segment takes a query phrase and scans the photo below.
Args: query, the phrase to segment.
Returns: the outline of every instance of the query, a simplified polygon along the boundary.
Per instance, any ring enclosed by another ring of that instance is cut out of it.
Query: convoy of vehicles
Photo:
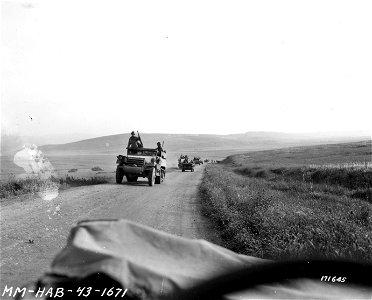
[[[189,160],[187,155],[185,155],[185,156],[181,154],[180,158],[178,160],[178,168],[183,172],[187,170],[194,171],[195,165],[198,165],[203,164],[203,160],[199,157],[194,157],[194,159],[190,160]]]
[[[126,177],[127,182],[136,182],[140,178],[147,178],[149,185],[160,184],[164,181],[167,167],[166,160],[166,151],[161,148],[158,142],[159,148],[144,148],[140,146],[138,147],[130,147],[126,148],[127,152],[126,155],[117,155],[116,182],[118,184],[122,183],[124,177]],[[203,160],[197,156],[192,160],[188,159],[187,155],[181,155],[178,161],[178,168],[184,172],[187,170],[194,172],[195,165],[203,164]]]
[[[194,157],[193,162],[196,164],[194,165],[198,165],[203,164],[203,160],[199,157]]]
[[[194,169],[195,165],[193,161],[189,161],[191,162],[183,162],[182,165],[182,172],[185,172],[187,170],[191,170],[189,171],[194,172]]]

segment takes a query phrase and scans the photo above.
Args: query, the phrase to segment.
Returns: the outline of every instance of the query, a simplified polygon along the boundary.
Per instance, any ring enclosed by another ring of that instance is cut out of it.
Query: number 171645
[[[330,276],[322,276],[321,279],[321,281],[330,282],[335,282],[344,283],[346,281],[346,277]]]

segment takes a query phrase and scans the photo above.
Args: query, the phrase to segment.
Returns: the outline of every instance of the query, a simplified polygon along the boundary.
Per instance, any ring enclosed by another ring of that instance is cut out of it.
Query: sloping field
[[[219,164],[207,166],[200,190],[205,211],[220,227],[226,246],[236,251],[253,256],[275,259],[304,258],[343,258],[361,261],[372,261],[372,202],[371,198],[372,178],[371,140],[355,143],[292,148],[248,153],[229,157]]]

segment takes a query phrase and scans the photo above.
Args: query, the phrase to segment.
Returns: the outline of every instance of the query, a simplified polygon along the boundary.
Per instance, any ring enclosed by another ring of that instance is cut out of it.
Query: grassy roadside
[[[49,188],[54,188],[65,189],[71,187],[93,185],[107,183],[111,180],[107,177],[101,176],[95,176],[87,178],[80,178],[67,175],[67,176],[59,178],[53,176],[46,178],[39,176],[31,176],[26,178],[18,179],[11,175],[7,180],[0,183],[0,199],[6,199],[13,196],[17,196],[25,194],[34,194],[40,192]]]
[[[220,225],[222,237],[229,249],[252,256],[275,259],[306,258],[341,258],[372,262],[372,212],[371,195],[372,169],[368,163],[370,143],[363,147],[355,147],[355,156],[349,154],[344,160],[354,161],[352,164],[340,160],[343,151],[356,145],[339,146],[338,151],[332,151],[340,157],[336,160],[327,153],[329,147],[308,148],[285,150],[265,151],[229,157],[220,164],[207,166],[200,189],[205,213]],[[360,162],[352,160],[359,155]],[[307,160],[308,156],[313,156],[311,160]],[[327,158],[332,164],[326,164]]]

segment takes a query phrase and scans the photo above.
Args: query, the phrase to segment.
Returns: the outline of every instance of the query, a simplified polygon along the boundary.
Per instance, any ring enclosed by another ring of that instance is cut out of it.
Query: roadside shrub
[[[13,196],[16,196],[24,194],[32,194],[41,192],[46,190],[50,188],[54,189],[60,187],[80,186],[89,185],[101,184],[109,182],[109,178],[101,176],[97,176],[88,178],[75,178],[71,176],[67,176],[62,178],[58,178],[53,176],[46,178],[39,176],[31,176],[24,178],[17,179],[15,176],[10,176],[8,179],[0,183],[0,198],[3,199]]]
[[[235,169],[235,172],[242,175],[250,177],[265,178],[269,178],[269,171],[266,170],[261,168],[262,167],[241,167]]]
[[[255,175],[255,177],[260,178],[268,178],[269,176],[268,172],[265,170],[262,170],[258,171]]]
[[[96,166],[90,169],[93,171],[103,171],[103,169],[98,166]]]
[[[295,180],[300,180],[314,183],[338,185],[349,189],[368,188],[372,186],[372,169],[361,169],[347,168],[343,169],[335,168],[311,168],[303,167],[301,168],[290,168],[282,172],[283,176],[287,178],[291,178]]]
[[[278,175],[284,175],[284,172],[287,170],[283,167],[279,168],[270,169],[271,172]]]
[[[241,167],[243,168],[239,168],[235,169],[237,173],[247,176],[252,176],[256,173],[255,172],[252,168],[248,167]]]
[[[368,171],[351,169],[328,169],[324,170],[320,169],[321,170],[316,170],[312,172],[311,177],[314,183],[326,182],[330,184],[334,184],[338,185],[343,186],[350,189],[362,188],[366,188],[372,186],[372,171]]]
[[[0,198],[7,198],[7,197],[30,193],[36,193],[47,189],[50,187],[54,188],[58,186],[58,181],[54,176],[46,178],[39,176],[35,175],[20,179],[18,179],[14,176],[10,176],[5,182],[1,182],[0,187]]]
[[[359,189],[351,193],[351,197],[355,198],[359,198],[365,200],[370,203],[372,204],[372,188],[369,188],[365,189]]]
[[[66,178],[61,178],[60,177],[59,182],[61,185],[74,186],[80,186],[93,185],[106,183],[108,182],[108,178],[99,176],[90,177],[86,178],[80,178],[69,176],[64,177]]]

